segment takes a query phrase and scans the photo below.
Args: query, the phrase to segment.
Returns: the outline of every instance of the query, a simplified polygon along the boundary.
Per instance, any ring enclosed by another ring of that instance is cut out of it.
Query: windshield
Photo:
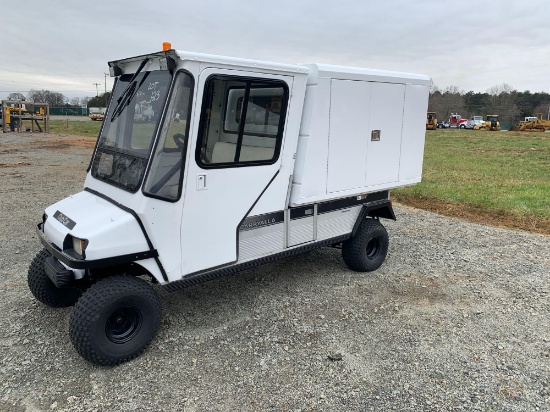
[[[142,181],[156,131],[160,120],[172,77],[168,71],[154,71],[135,74],[123,75],[117,80],[113,93],[112,101],[105,119],[92,165],[92,176],[96,178],[131,192],[137,191]]]

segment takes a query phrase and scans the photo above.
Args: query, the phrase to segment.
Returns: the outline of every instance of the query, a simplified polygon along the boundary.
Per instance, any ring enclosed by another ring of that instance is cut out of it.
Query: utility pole
[[[106,80],[108,75],[109,75],[108,73],[104,73],[104,79],[105,77],[104,83],[105,87],[105,91],[104,91],[106,95]]]
[[[101,84],[99,83],[94,83],[92,84],[96,86],[96,97],[98,97],[98,86]]]

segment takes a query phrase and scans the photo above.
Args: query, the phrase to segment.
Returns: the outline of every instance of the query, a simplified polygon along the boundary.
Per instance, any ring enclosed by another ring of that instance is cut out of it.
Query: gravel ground
[[[27,288],[26,276],[29,263],[40,247],[33,230],[47,205],[81,189],[91,150],[91,145],[62,136],[0,134],[0,205],[4,218],[0,230],[0,294],[0,350],[0,410],[11,411],[229,411],[287,410],[294,411],[430,411],[463,410],[550,411],[550,237],[488,227],[405,207],[396,207],[398,222],[385,222],[390,235],[390,253],[384,266],[372,274],[358,274],[346,269],[337,249],[327,248],[250,270],[234,276],[171,294],[159,289],[163,307],[163,320],[158,337],[141,357],[115,368],[93,366],[79,357],[68,339],[68,323],[72,309],[53,309],[36,302]]]

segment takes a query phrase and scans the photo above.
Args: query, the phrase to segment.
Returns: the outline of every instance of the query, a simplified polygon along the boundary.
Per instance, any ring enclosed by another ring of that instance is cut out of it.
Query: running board
[[[351,233],[343,235],[317,242],[313,242],[271,255],[241,263],[227,266],[218,269],[199,272],[190,274],[179,280],[163,284],[163,288],[169,292],[172,292],[192,286],[207,282],[245,270],[276,261],[280,259],[296,255],[322,247],[345,241],[351,237]]]

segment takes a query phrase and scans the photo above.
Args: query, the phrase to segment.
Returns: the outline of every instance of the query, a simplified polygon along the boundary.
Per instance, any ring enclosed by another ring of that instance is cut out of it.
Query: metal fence
[[[68,107],[51,107],[50,110],[50,115],[56,115],[77,116],[87,116],[88,114],[88,110],[87,108],[83,108],[79,106],[72,106]]]

